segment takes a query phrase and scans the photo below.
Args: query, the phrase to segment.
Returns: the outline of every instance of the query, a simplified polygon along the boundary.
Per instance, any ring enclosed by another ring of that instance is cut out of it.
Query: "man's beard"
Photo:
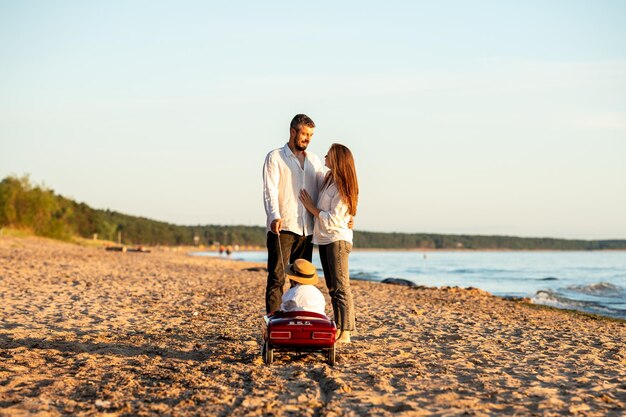
[[[302,145],[297,142],[294,144],[296,149],[299,151],[305,151],[308,146],[308,143],[306,143],[303,145]]]

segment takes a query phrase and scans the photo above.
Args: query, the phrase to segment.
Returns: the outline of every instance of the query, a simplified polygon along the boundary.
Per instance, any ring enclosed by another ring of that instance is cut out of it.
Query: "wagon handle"
[[[284,260],[282,249],[282,247],[280,237],[280,231],[277,232],[277,237],[280,255],[283,268],[284,283],[285,282],[287,281],[287,277],[285,269],[286,267]]]

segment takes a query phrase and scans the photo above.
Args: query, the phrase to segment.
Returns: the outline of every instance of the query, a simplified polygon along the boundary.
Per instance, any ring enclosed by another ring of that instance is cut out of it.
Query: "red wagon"
[[[328,364],[332,366],[335,362],[335,356],[336,324],[324,315],[306,311],[292,311],[290,312],[277,312],[264,317],[266,327],[264,331],[263,359],[266,364],[270,365],[273,361],[275,351],[321,351],[325,354]]]

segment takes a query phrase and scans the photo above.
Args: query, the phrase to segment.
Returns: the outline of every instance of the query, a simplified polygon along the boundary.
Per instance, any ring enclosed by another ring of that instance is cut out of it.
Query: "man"
[[[266,309],[269,313],[279,310],[285,282],[285,265],[301,258],[312,261],[312,249],[313,217],[305,208],[298,197],[301,189],[306,190],[316,202],[318,193],[324,181],[325,167],[315,154],[306,151],[314,133],[315,123],[307,115],[299,114],[291,120],[289,141],[284,147],[270,151],[266,157],[263,169],[263,180],[264,186],[263,195],[267,221],[266,225],[268,257],[268,274],[266,290]]]

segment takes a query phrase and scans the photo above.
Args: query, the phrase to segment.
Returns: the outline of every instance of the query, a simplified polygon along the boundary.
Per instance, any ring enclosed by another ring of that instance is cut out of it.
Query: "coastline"
[[[261,363],[259,319],[264,314],[265,273],[253,270],[260,264],[213,257],[192,257],[183,252],[156,248],[150,253],[123,253],[35,238],[1,238],[0,243],[0,296],[4,311],[0,325],[0,381],[0,416],[20,414],[143,415],[335,415],[516,414],[589,415],[622,415],[626,409],[626,325],[624,321],[502,299],[477,289],[408,287],[356,280],[353,285],[358,321],[353,344],[338,347],[338,364],[330,368],[319,355],[280,353],[271,368]]]
[[[576,249],[570,250],[564,249],[558,250],[560,249],[488,249],[450,248],[399,248],[395,249],[389,248],[353,248],[353,252],[375,252],[379,251],[418,252],[586,252],[626,252],[626,249],[604,249],[586,250]]]
[[[602,276],[602,271],[594,269],[594,265],[603,265],[604,270],[615,268],[622,272],[626,266],[619,254],[610,252],[528,251],[487,252],[477,251],[438,251],[430,252],[398,251],[365,251],[361,252],[354,250],[351,259],[351,280],[362,280],[376,282],[392,281],[409,286],[423,285],[436,287],[458,286],[462,288],[476,287],[503,299],[524,298],[529,302],[565,310],[574,310],[602,316],[626,320],[626,312],[619,304],[626,301],[623,285],[618,278]],[[253,262],[258,262],[265,267],[266,251],[256,251],[252,253],[240,252],[227,257],[214,252],[187,252],[191,256],[205,256]],[[426,270],[426,260],[432,258],[438,260]],[[463,256],[463,267],[458,266],[459,256]],[[321,271],[316,255],[313,260]],[[424,262],[419,271],[416,262],[420,262]],[[586,271],[583,276],[572,271]],[[521,261],[520,256],[532,257]],[[384,265],[389,265],[392,269],[386,269]]]

